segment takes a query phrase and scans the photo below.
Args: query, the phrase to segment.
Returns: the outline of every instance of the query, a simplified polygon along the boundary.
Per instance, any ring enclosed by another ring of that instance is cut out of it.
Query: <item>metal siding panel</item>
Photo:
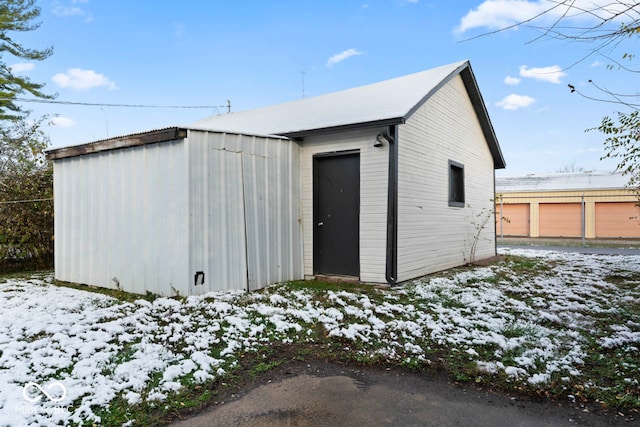
[[[55,161],[56,257],[56,277],[61,280],[114,288],[117,279],[121,288],[128,292],[143,293],[149,291],[167,295],[186,291],[187,254],[186,250],[187,184],[182,141],[174,141],[159,144],[99,153]]]
[[[203,287],[191,285],[190,293],[202,293],[211,291],[235,289],[240,290],[246,289],[246,260],[243,199],[242,192],[242,173],[241,154],[226,149],[224,134],[214,134],[208,139],[206,133],[192,131],[190,141],[190,177],[191,211],[190,233],[191,273],[192,277],[198,271],[205,272],[205,282]]]
[[[265,207],[265,188],[264,171],[266,160],[263,155],[260,155],[256,147],[252,147],[253,155],[243,155],[243,161],[244,183],[244,194],[246,210],[247,244],[247,258],[249,267],[248,271],[249,289],[258,289],[260,283],[268,282],[265,276],[265,271],[267,262],[265,245],[267,238],[263,218],[266,214]]]
[[[69,263],[63,261],[70,258],[68,253],[70,249],[68,243],[68,215],[57,214],[63,212],[63,206],[68,204],[67,199],[69,195],[69,191],[65,191],[62,183],[70,181],[67,177],[70,168],[61,162],[54,162],[54,211],[57,215],[54,215],[54,266],[56,279],[62,280],[70,275],[68,271]]]
[[[163,143],[99,153],[55,161],[55,177],[56,277],[61,280],[114,288],[117,280],[124,290],[137,293],[154,292],[164,295],[198,293],[211,290],[245,289],[247,284],[247,258],[250,262],[251,289],[259,288],[278,281],[302,278],[302,255],[299,148],[296,142],[277,138],[249,137],[211,132],[190,131],[189,140]],[[194,289],[193,280],[196,271],[206,271],[206,288]],[[245,205],[250,207],[245,225]],[[245,226],[251,233],[245,236]]]
[[[289,140],[191,130],[190,134],[191,182],[191,266],[192,274],[207,267],[205,287],[198,289],[192,286],[193,294],[211,290],[234,289],[257,289],[279,281],[302,279],[301,229],[299,218],[300,202],[297,143]],[[195,228],[197,224],[205,230],[201,232]],[[204,175],[209,177],[205,182],[200,177]]]
[[[300,254],[292,240],[300,240],[300,232],[296,212],[292,208],[299,197],[299,193],[295,188],[298,182],[292,180],[297,164],[292,157],[292,151],[287,148],[296,146],[295,142],[275,139],[265,139],[257,137],[247,137],[243,149],[243,155],[247,233],[249,288],[254,290],[275,282],[302,278],[301,261]]]

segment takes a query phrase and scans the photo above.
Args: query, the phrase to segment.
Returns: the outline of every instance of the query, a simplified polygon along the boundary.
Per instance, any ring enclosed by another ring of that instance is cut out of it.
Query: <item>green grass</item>
[[[251,373],[252,376],[257,376],[261,374],[265,373],[281,365],[285,361],[279,360],[270,360],[264,361],[259,362],[252,368]]]
[[[359,283],[349,283],[336,281],[332,282],[317,280],[303,280],[301,281],[295,281],[285,282],[283,286],[291,290],[307,290],[319,293],[322,293],[328,291],[335,291],[333,292],[345,291],[351,293],[363,293],[368,295],[376,293],[377,288],[371,285]]]
[[[555,265],[551,262],[538,259],[512,255],[507,255],[504,262],[514,273],[527,275],[532,274],[538,274],[552,270]]]
[[[55,279],[53,283],[58,286],[84,291],[105,295],[124,302],[133,302],[140,299],[149,301],[151,302],[160,297],[159,295],[149,292],[143,295],[141,294],[136,294],[124,291],[120,289],[112,289],[100,287],[61,281]]]

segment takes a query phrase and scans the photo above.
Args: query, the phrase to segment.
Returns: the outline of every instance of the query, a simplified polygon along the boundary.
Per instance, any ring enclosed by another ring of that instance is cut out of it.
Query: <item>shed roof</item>
[[[173,140],[182,139],[187,136],[187,129],[182,127],[168,127],[160,129],[120,136],[96,141],[88,143],[47,150],[46,155],[49,160],[55,160],[99,152],[162,142]]]
[[[54,160],[113,150],[163,142],[178,140],[186,138],[189,132],[196,131],[225,133],[221,131],[216,131],[209,129],[201,129],[194,127],[181,127],[174,126],[164,128],[114,137],[87,143],[46,150],[46,155],[49,160]],[[288,138],[274,135],[260,135],[247,133],[233,132],[237,134],[273,139],[279,138],[284,139]]]
[[[403,123],[442,86],[457,75],[461,75],[493,156],[495,168],[505,168],[505,162],[470,65],[468,61],[461,61],[424,71],[368,85],[342,91],[251,110],[211,116],[193,123],[191,126],[231,132],[243,132],[279,135],[295,138],[319,132],[374,125],[387,125]]]
[[[624,188],[628,180],[621,172],[611,171],[585,171],[587,172],[571,173],[535,174],[496,177],[496,193],[521,192],[527,192],[583,190],[608,189],[620,189]]]

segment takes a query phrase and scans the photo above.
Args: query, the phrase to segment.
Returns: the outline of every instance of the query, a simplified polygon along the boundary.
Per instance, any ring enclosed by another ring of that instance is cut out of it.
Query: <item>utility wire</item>
[[[41,199],[19,200],[11,201],[0,201],[0,205],[7,204],[29,203],[32,202],[51,201],[55,199],[51,198],[43,198]]]
[[[133,104],[120,104],[98,103],[77,102],[57,100],[38,99],[18,98],[0,98],[1,101],[12,101],[32,103],[60,104],[63,105],[89,106],[110,107],[148,108],[158,108],[181,109],[210,109],[225,108],[229,106],[216,106],[210,105],[196,106],[174,105],[155,105]]]

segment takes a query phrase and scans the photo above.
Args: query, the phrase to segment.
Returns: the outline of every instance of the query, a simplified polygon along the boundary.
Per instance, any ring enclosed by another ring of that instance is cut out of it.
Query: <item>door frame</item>
[[[318,173],[316,165],[318,159],[329,158],[333,158],[358,155],[358,202],[357,206],[358,226],[358,230],[357,253],[358,251],[357,267],[358,273],[356,277],[360,278],[360,226],[361,194],[361,170],[360,166],[361,156],[361,149],[349,149],[349,150],[329,152],[317,153],[312,156],[312,200],[313,206],[312,210],[313,248],[312,270],[314,275],[319,274],[317,270],[318,248],[317,242],[318,242],[317,233],[318,235],[317,218],[319,205],[318,196]]]

